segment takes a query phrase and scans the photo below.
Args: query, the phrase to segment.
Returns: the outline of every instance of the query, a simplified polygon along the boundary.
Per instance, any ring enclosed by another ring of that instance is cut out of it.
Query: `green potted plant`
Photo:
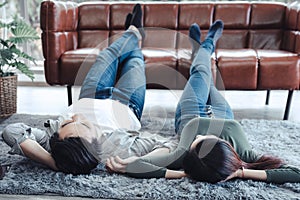
[[[17,79],[16,70],[17,70],[29,77],[32,81],[34,79],[34,75],[26,63],[26,61],[31,61],[35,64],[35,59],[21,50],[18,45],[38,39],[39,39],[38,35],[35,29],[34,29],[18,16],[14,16],[12,21],[8,22],[0,20],[0,26],[1,32],[6,29],[9,35],[9,38],[0,38],[0,117],[8,116],[16,112]],[[0,4],[1,9],[7,2],[3,2],[5,3]]]

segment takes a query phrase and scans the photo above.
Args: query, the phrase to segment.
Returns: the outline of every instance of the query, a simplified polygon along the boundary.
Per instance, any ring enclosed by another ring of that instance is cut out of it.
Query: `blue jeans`
[[[140,36],[138,32],[130,30],[127,30],[124,34],[107,48],[99,53],[94,64],[89,71],[83,83],[80,93],[79,99],[84,98],[107,99],[107,98],[116,100],[128,106],[132,109],[137,118],[140,120],[143,111],[146,87],[145,68],[144,59],[140,48],[139,47],[139,40]],[[116,82],[118,67],[122,68],[119,80]]]
[[[192,63],[190,70],[190,76],[188,81],[185,87],[182,95],[179,101],[176,109],[175,118],[175,129],[176,133],[180,134],[184,126],[192,119],[196,117],[211,117],[227,119],[233,119],[233,113],[228,103],[216,88],[213,82],[211,71],[211,53],[213,46],[212,41],[207,40],[202,43]]]

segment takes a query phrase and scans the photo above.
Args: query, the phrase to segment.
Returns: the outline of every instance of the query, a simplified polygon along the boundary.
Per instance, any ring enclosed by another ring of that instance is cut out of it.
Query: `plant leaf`
[[[8,48],[9,48],[9,45],[7,41],[0,38],[0,43],[4,46]]]
[[[32,41],[38,39],[40,39],[39,38],[36,31],[31,27],[28,25],[24,23],[19,23],[16,27],[12,28],[11,27],[11,31],[13,35],[13,36],[8,39],[8,41],[16,44],[25,43],[23,42]]]
[[[17,69],[28,77],[33,81],[34,79],[34,74],[29,68],[27,65],[21,62],[18,61],[14,63],[14,64]]]
[[[0,49],[1,62],[1,64],[3,60],[5,64],[8,64],[8,60],[12,60],[14,57],[12,52],[8,49]]]
[[[0,28],[3,28],[8,27],[8,24],[4,23],[0,21]]]
[[[21,57],[31,61],[36,65],[35,61],[35,57],[34,59],[33,57],[29,55],[24,52],[23,52],[20,50],[14,45],[13,44],[10,48],[11,52],[14,53],[19,57]]]
[[[0,3],[0,8],[4,6],[9,2],[6,1],[2,3]]]

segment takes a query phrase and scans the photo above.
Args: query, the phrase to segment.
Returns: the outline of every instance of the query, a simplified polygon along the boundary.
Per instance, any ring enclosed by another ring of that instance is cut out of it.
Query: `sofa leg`
[[[292,98],[294,90],[289,90],[288,95],[286,106],[284,114],[284,116],[283,120],[288,120],[290,109]]]
[[[67,87],[68,101],[68,105],[69,107],[72,103],[72,86],[68,85]]]
[[[270,90],[267,90],[267,93],[265,105],[269,105],[269,100],[270,94]]]

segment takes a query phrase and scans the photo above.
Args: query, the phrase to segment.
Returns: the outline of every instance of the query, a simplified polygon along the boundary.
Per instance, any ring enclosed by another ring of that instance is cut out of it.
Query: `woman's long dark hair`
[[[52,137],[50,138],[50,142],[51,154],[55,161],[57,168],[61,171],[65,173],[70,173],[75,175],[80,174],[88,174],[98,165],[98,161],[93,155],[86,147],[83,142],[83,139],[79,137],[70,137],[60,140],[58,133],[54,133]]]
[[[279,168],[283,163],[283,161],[277,158],[272,156],[264,155],[255,162],[251,163],[247,163],[241,160],[238,155],[234,149],[227,141],[216,138],[208,138],[199,142],[194,149],[191,149],[184,159],[183,164],[183,168],[186,174],[188,174],[191,178],[199,181],[203,181],[212,183],[216,183],[220,181],[224,180],[233,173],[239,169],[243,167],[246,169],[254,169],[261,170]],[[205,156],[200,154],[204,151],[209,151]]]

